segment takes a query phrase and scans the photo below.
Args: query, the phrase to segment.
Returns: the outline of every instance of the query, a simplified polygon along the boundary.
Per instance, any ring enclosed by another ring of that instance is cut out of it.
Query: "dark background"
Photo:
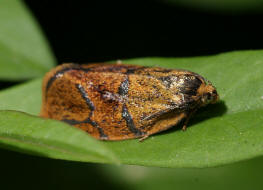
[[[174,57],[207,55],[234,50],[253,49],[263,49],[263,30],[261,26],[263,19],[263,14],[258,14],[251,12],[245,14],[228,12],[224,13],[212,11],[204,11],[176,6],[156,0],[113,0],[77,1],[69,0],[59,1],[49,0],[41,1],[25,0],[26,3],[38,20],[52,47],[59,63],[66,62],[97,62],[136,57],[159,56]]]

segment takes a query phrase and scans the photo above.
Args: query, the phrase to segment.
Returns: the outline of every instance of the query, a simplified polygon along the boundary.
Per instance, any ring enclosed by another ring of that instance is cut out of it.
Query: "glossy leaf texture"
[[[28,9],[21,0],[2,0],[0,3],[0,70],[0,80],[23,80],[41,76],[51,68],[55,65],[55,59],[46,40],[43,35],[39,26],[34,19]]]
[[[205,57],[183,58],[144,58],[127,60],[123,61],[125,63],[149,66],[158,66],[168,68],[177,68],[190,70],[198,73],[211,81],[217,89],[221,99],[219,103],[202,108],[196,114],[190,121],[189,126],[186,132],[181,131],[179,126],[175,127],[169,131],[157,134],[140,143],[138,139],[114,142],[102,142],[115,156],[121,163],[126,164],[165,167],[208,167],[221,165],[235,162],[263,155],[263,87],[262,83],[263,75],[263,51],[240,51]],[[0,102],[0,109],[17,110],[37,115],[39,113],[41,101],[41,80],[36,80],[29,83],[14,87],[10,89],[0,92],[0,100],[5,100]]]
[[[41,156],[60,159],[79,161],[99,162],[106,163],[119,162],[114,157],[114,155],[109,151],[98,141],[88,136],[83,132],[65,124],[54,120],[43,119],[20,112],[14,111],[0,111],[0,137],[1,147],[26,153]]]

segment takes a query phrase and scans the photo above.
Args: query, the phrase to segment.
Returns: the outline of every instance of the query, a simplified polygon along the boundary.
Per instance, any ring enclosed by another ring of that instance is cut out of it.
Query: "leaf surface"
[[[175,127],[169,131],[154,135],[143,142],[139,142],[138,139],[114,142],[102,142],[122,163],[127,164],[166,167],[208,167],[226,164],[263,155],[263,87],[262,83],[263,75],[263,51],[240,51],[205,57],[183,58],[144,58],[127,60],[123,61],[124,63],[135,64],[150,66],[159,66],[167,68],[177,68],[190,70],[198,73],[211,81],[217,89],[221,99],[219,103],[200,109],[190,121],[189,126],[186,132],[181,131],[179,126]],[[0,109],[10,109],[22,111],[32,114],[38,114],[40,109],[41,99],[41,80],[36,80],[31,82],[0,92],[0,100],[5,100],[0,102]]]
[[[101,142],[97,141],[91,137],[87,135],[82,131],[58,121],[44,119],[15,111],[0,111],[0,137],[1,147],[30,154],[52,158],[69,160],[94,162],[111,163],[116,163],[118,159],[115,159],[113,154],[104,147]]]
[[[31,15],[30,11],[27,8],[21,0],[2,0],[0,4],[0,73],[0,79],[5,80],[23,80],[41,76],[51,68],[55,65],[55,60],[53,55],[50,50],[50,48],[40,29],[38,25]]]

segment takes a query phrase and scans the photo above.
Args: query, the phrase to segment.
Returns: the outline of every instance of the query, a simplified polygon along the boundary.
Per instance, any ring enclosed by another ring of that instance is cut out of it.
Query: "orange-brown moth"
[[[175,69],[167,69],[156,67],[146,67],[133,65],[115,64],[93,64],[89,65],[67,64],[63,64],[48,72],[44,78],[43,83],[43,96],[41,114],[42,117],[60,120],[75,126],[87,132],[95,138],[103,140],[122,140],[136,138],[144,139],[151,135],[168,129],[184,121],[183,129],[185,130],[190,117],[197,109],[210,103],[215,103],[219,98],[215,87],[201,76],[193,72]]]

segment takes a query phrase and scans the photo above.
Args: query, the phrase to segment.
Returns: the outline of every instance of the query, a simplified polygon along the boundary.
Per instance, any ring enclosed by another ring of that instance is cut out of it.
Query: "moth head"
[[[204,86],[202,90],[203,92],[202,91],[202,96],[201,100],[203,104],[204,105],[211,104],[209,103],[213,104],[217,102],[218,100],[219,102],[219,96],[214,86],[209,82],[209,83]]]

